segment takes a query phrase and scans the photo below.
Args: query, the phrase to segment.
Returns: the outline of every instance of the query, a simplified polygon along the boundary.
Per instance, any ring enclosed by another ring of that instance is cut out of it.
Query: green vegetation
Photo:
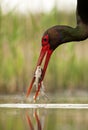
[[[29,85],[32,78],[34,69],[36,65],[39,54],[39,53],[41,46],[41,38],[44,31],[48,28],[54,25],[59,24],[64,24],[69,25],[74,27],[76,22],[75,23],[75,18],[74,14],[67,14],[63,12],[59,12],[54,8],[51,12],[46,14],[42,13],[38,14],[32,14],[24,15],[11,12],[10,12],[6,14],[2,14],[2,12],[0,9],[0,93],[16,93],[21,92],[21,93],[26,91]],[[55,91],[55,90],[59,92],[61,90],[69,90],[71,91],[79,89],[88,90],[88,57],[87,59],[88,51],[88,46],[87,39],[86,41],[79,43],[72,43],[64,44],[57,49],[56,50],[52,56],[45,78],[45,87],[46,85],[48,91]]]

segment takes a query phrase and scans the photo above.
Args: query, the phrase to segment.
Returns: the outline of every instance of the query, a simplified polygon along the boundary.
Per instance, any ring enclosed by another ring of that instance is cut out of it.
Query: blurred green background
[[[50,11],[52,12],[44,13],[27,13],[26,15],[14,12],[15,11],[9,11],[8,13],[4,14],[3,15],[2,11],[0,7],[0,94],[2,94],[25,93],[31,81],[37,61],[41,47],[41,38],[45,30],[50,27],[54,25],[63,25],[63,24],[75,27],[76,23],[76,18],[75,13],[69,13],[58,11],[56,7],[55,7]],[[50,61],[44,81],[44,83],[48,92],[54,92],[54,91],[58,92],[66,90],[67,91],[68,89],[71,93],[72,92],[80,90],[88,91],[88,40],[81,42],[76,42],[64,44],[58,47],[53,54]]]

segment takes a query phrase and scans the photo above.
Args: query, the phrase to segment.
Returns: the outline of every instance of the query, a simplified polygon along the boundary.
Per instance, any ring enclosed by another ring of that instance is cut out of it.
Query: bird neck
[[[74,41],[80,41],[85,40],[88,36],[88,27],[80,26],[76,26],[78,27],[74,28],[67,26],[62,26],[60,27],[61,39],[61,43],[64,43]]]

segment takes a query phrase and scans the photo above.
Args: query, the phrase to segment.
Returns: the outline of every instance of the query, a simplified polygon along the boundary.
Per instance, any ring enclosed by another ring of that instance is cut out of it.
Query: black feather
[[[88,0],[77,0],[77,10],[78,14],[83,22],[86,24],[88,24]]]

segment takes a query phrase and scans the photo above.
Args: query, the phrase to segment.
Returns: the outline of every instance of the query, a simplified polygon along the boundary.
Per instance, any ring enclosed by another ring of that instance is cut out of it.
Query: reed
[[[49,13],[44,14],[46,13],[33,14],[28,13],[28,15],[16,14],[18,13],[10,12],[6,13],[8,14],[3,14],[0,8],[0,93],[10,93],[25,92],[30,83],[31,79],[33,75],[33,71],[36,65],[41,45],[41,38],[44,31],[49,27],[58,24],[65,24],[73,26],[75,25],[74,20],[75,22],[75,18],[73,13],[71,14],[67,14],[64,12],[58,12],[56,8],[55,8]],[[47,73],[45,78],[45,82],[48,91],[67,90],[73,91],[74,90],[81,89],[88,90],[88,57],[87,59],[88,52],[87,47],[88,49],[87,39],[85,42],[77,43],[71,43],[65,44],[61,46],[57,49],[56,50],[52,56]]]

